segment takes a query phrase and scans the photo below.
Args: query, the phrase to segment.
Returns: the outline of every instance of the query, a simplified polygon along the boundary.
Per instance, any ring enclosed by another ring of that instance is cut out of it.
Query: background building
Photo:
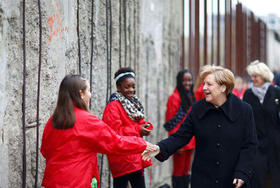
[[[271,68],[275,71],[273,72],[279,72],[280,70],[280,26],[280,17],[275,14],[270,14],[267,16],[262,17],[265,21],[267,24],[268,31],[267,32],[267,56],[267,62],[270,68]]]

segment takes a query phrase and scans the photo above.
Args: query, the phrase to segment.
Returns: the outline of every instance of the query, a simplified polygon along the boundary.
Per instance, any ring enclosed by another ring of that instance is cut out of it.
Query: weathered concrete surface
[[[106,101],[106,96],[115,91],[115,84],[113,78],[114,72],[121,66],[131,66],[137,72],[137,93],[144,105],[147,116],[147,120],[152,122],[155,127],[152,135],[146,139],[154,143],[168,136],[162,126],[164,120],[165,106],[168,95],[172,92],[175,85],[175,76],[180,67],[182,23],[182,1],[178,0],[141,0],[137,1],[129,0],[111,0],[111,10],[112,18],[110,22],[110,10],[107,3],[107,18],[106,14],[106,0],[97,0],[93,1],[85,0],[50,0],[41,2],[42,30],[42,58],[40,82],[39,111],[39,139],[40,143],[45,122],[52,113],[56,104],[59,83],[66,74],[79,72],[89,80],[92,72],[92,94],[91,111],[101,119]],[[0,0],[0,141],[0,188],[17,187],[22,186],[23,150],[23,139],[22,122],[23,110],[25,114],[25,126],[36,126],[37,112],[37,103],[39,59],[39,25],[38,2],[34,0],[26,0],[25,15],[26,67],[26,93],[23,97],[23,1]],[[36,168],[36,128],[27,128],[26,133],[26,187],[34,187]],[[157,187],[165,183],[170,183],[171,162],[160,163],[154,159],[152,182],[152,187]],[[107,163],[104,155],[102,177],[102,187],[109,187],[109,175]],[[41,183],[45,162],[40,154],[39,159],[39,167],[38,188]],[[149,169],[145,169],[147,187],[150,187]],[[21,106],[24,97],[26,103],[25,107]],[[101,166],[101,154],[98,161]],[[106,60],[111,57],[111,64]],[[78,38],[80,42],[80,49],[78,43]],[[79,25],[79,32],[76,30]]]

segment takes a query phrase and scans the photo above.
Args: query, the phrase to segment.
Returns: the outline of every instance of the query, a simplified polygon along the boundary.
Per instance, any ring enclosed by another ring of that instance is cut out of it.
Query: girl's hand
[[[146,161],[147,160],[153,159],[151,158],[153,157],[160,153],[160,149],[158,145],[154,145],[149,143],[147,143],[147,147],[143,153],[142,154],[142,159]]]
[[[236,179],[233,180],[233,184],[237,185],[234,187],[236,188],[240,188],[244,183],[245,182],[241,179],[234,178]]]
[[[140,135],[142,136],[146,136],[150,135],[150,134],[152,130],[147,129],[149,126],[149,124],[142,124],[141,126]]]

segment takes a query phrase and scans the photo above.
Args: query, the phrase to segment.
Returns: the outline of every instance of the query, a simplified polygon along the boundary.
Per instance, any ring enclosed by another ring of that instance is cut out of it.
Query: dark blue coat
[[[256,175],[253,179],[253,183],[256,188],[261,187],[266,182],[268,170],[272,178],[272,184],[280,188],[280,117],[280,89],[271,85],[268,89],[265,95],[263,103],[261,104],[258,98],[253,94],[252,89],[248,89],[245,93],[243,99],[252,106],[256,127],[259,144],[258,151],[255,159],[255,163]]]
[[[196,150],[192,170],[192,180],[191,184],[192,188],[229,188],[234,187],[232,184],[234,178],[239,178],[245,181],[249,188],[249,180],[252,175],[253,171],[251,163],[256,151],[257,141],[253,113],[251,107],[246,103],[242,101],[233,94],[229,94],[226,102],[218,108],[215,108],[213,104],[207,102],[203,99],[194,104],[189,114],[178,131],[166,139],[158,143],[161,152],[156,157],[158,160],[163,161],[165,160],[183,146],[188,143],[193,136],[195,136],[196,142]]]
[[[280,73],[277,73],[274,78],[275,86],[276,84],[279,88],[280,86]]]

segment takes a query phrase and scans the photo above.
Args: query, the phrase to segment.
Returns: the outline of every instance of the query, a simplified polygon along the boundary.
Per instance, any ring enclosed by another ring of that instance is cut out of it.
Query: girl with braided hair
[[[163,127],[168,131],[168,135],[175,133],[179,128],[182,123],[185,119],[192,105],[195,100],[195,97],[193,91],[193,81],[192,74],[187,70],[180,70],[177,75],[177,83],[173,93],[170,96],[167,103],[166,116],[166,122]],[[183,188],[187,187],[190,181],[190,177],[189,170],[190,172],[191,161],[195,146],[195,142],[193,137],[190,143],[179,149],[173,156],[173,169],[172,180],[173,188]]]
[[[133,70],[129,67],[125,67],[119,69],[115,74],[115,78],[117,88],[117,92],[113,93],[110,98],[104,111],[103,117],[103,121],[106,123],[120,135],[127,136],[141,137],[149,135],[153,127],[153,125],[145,120],[144,110],[143,106],[135,94],[136,92],[136,85],[135,74]],[[142,157],[141,154],[132,154],[124,156],[114,155],[107,155],[110,167],[111,172],[113,177],[113,184],[114,188],[126,188],[129,181],[132,187],[133,188],[145,188],[145,183],[143,173],[143,169],[148,166],[152,165],[151,161],[142,161]]]

